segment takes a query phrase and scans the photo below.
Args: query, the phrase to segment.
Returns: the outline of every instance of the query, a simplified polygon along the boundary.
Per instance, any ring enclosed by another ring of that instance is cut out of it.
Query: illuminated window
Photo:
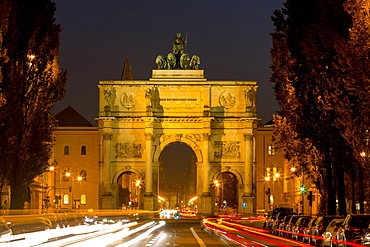
[[[66,193],[63,197],[63,203],[67,205],[68,203],[69,205],[69,197]]]
[[[275,154],[275,147],[273,145],[269,145],[271,146],[268,146],[268,155],[270,156],[274,156]]]
[[[69,155],[69,146],[65,146],[64,149],[64,155]]]
[[[82,146],[81,149],[81,155],[86,155],[86,146]]]
[[[81,170],[80,172],[80,176],[81,176],[83,181],[86,181],[86,171],[85,170]]]
[[[80,200],[81,205],[85,205],[86,203],[86,195],[82,194]]]

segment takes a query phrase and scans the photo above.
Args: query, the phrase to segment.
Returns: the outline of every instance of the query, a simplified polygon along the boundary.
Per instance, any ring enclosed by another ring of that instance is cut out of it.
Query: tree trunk
[[[364,187],[363,174],[363,170],[360,164],[359,166],[358,182],[359,192],[359,199],[360,209],[360,213],[363,214],[365,212],[364,207]]]
[[[337,186],[336,186],[338,202],[338,214],[343,216],[347,214],[346,205],[345,187],[344,184],[344,173],[342,169],[339,170],[341,171],[337,171],[336,175],[337,179],[336,177]]]

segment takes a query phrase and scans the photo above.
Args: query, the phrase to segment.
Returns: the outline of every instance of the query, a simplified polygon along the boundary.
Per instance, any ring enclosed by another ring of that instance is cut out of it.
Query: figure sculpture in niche
[[[255,107],[256,105],[256,86],[251,86],[244,90],[244,93],[246,102],[246,106],[249,107]]]

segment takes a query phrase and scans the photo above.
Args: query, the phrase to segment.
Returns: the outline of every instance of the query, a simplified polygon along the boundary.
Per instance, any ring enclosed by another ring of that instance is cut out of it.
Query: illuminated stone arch
[[[172,137],[170,138],[160,142],[160,144],[158,152],[156,152],[154,158],[154,162],[158,162],[161,154],[165,149],[165,148],[174,143],[180,143],[185,144],[189,147],[191,148],[195,155],[197,160],[197,162],[203,162],[203,157],[202,152],[199,147],[199,145],[193,141],[187,138],[182,137],[180,138]]]

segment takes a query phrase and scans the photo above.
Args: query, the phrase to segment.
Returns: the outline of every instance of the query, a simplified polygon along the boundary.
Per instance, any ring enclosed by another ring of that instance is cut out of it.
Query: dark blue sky
[[[268,66],[271,62],[269,54],[271,46],[271,38],[269,34],[273,29],[270,17],[275,9],[282,7],[283,0],[189,0],[184,1],[172,0],[137,0],[133,1],[119,0],[53,0],[57,3],[56,22],[63,27],[60,51],[60,66],[68,70],[66,98],[57,104],[53,111],[57,113],[69,105],[74,108],[96,126],[94,119],[97,115],[98,109],[98,90],[97,85],[100,80],[120,80],[124,59],[127,54],[131,63],[134,79],[141,79],[148,80],[151,76],[151,70],[156,68],[155,57],[160,54],[166,54],[171,51],[173,39],[177,31],[184,34],[188,30],[188,55],[198,54],[201,58],[200,69],[205,69],[205,75],[208,80],[228,80],[257,81],[259,86],[258,95],[258,116],[263,119],[263,123],[269,121],[271,117],[278,109],[272,90],[273,84],[269,82],[270,70]]]

